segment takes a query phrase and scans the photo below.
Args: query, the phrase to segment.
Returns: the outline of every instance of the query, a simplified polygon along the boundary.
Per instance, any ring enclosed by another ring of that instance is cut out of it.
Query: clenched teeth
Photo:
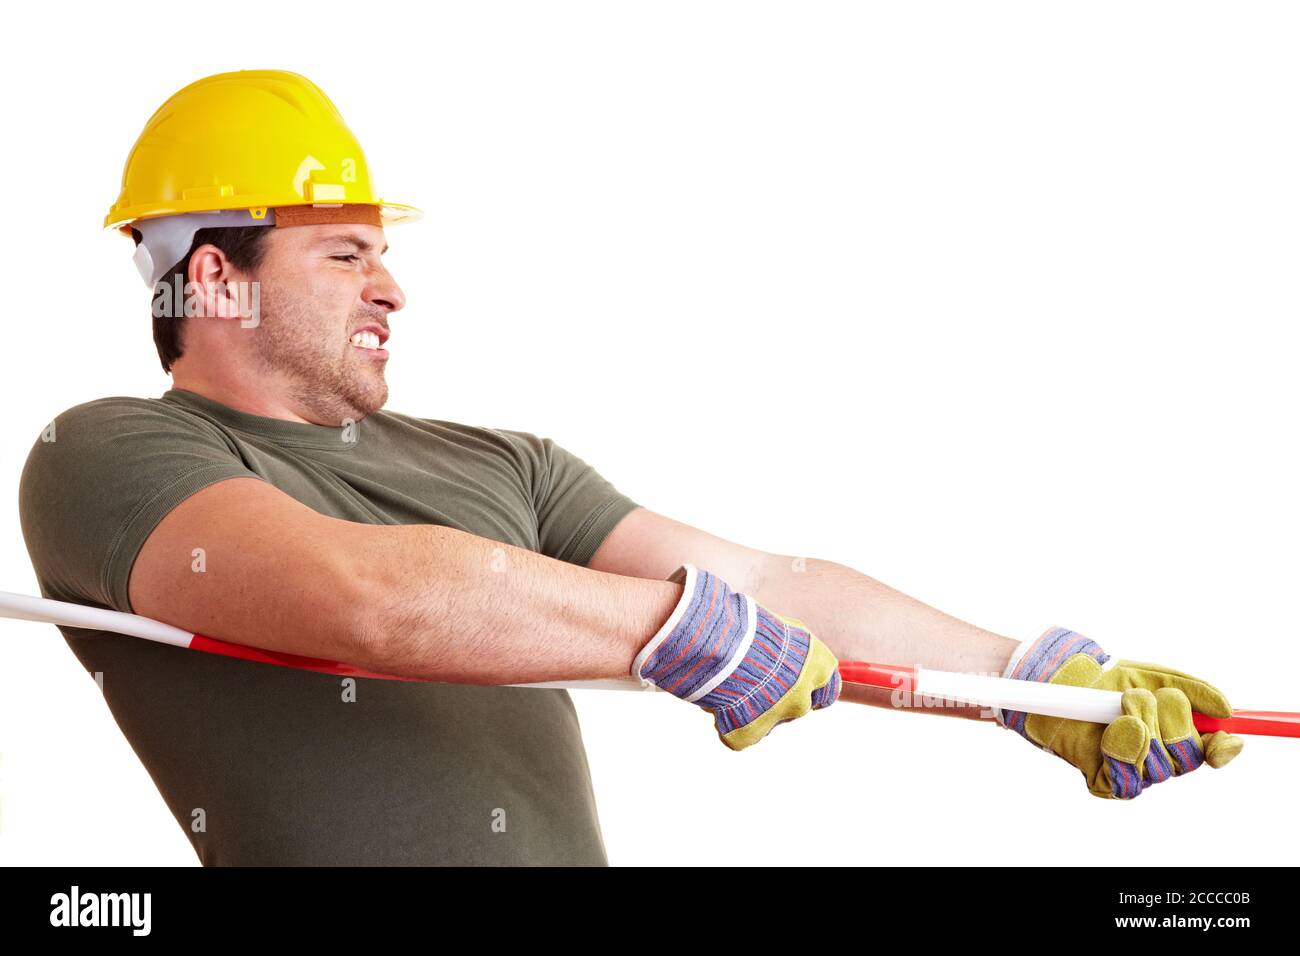
[[[366,349],[378,349],[380,345],[379,337],[377,333],[370,331],[361,331],[352,335],[350,339],[351,344],[358,347]]]

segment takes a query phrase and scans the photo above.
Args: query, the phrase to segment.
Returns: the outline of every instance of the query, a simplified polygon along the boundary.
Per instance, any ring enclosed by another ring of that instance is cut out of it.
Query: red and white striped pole
[[[1120,692],[861,661],[840,661],[839,668],[843,682],[878,687],[917,697],[1102,723],[1108,723],[1121,715]],[[139,615],[0,591],[0,617],[119,633],[170,645],[238,659],[295,668],[338,676],[419,681],[415,678],[373,672],[342,662],[262,649],[202,636]],[[1235,710],[1229,719],[1193,713],[1194,726],[1203,733],[1221,730],[1237,734],[1300,737],[1300,712]],[[644,685],[630,676],[625,678],[516,684],[507,686],[543,688],[642,690]]]

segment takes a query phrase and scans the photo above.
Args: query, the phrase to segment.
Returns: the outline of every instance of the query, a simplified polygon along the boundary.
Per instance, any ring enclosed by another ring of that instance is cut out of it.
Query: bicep
[[[352,590],[348,564],[349,523],[319,514],[261,479],[237,477],[211,484],[174,506],[150,532],[132,566],[128,583],[131,606],[138,613],[210,637],[277,651],[357,662],[362,635],[355,626],[360,597]]]
[[[629,576],[664,580],[682,564],[688,563],[721,577],[732,589],[754,594],[774,557],[770,553],[738,544],[639,506],[625,516],[603,541],[587,566],[592,569]]]

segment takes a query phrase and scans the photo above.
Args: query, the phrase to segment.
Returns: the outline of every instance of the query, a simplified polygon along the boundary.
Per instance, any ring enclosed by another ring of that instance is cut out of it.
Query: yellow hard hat
[[[130,222],[187,213],[244,210],[255,220],[264,219],[267,208],[312,206],[334,208],[356,206],[377,207],[383,226],[416,219],[423,214],[413,206],[387,202],[375,196],[365,155],[333,103],[315,83],[296,73],[277,70],[243,70],[205,77],[176,92],[150,118],[125,162],[120,195],[104,219],[104,226],[128,233]]]

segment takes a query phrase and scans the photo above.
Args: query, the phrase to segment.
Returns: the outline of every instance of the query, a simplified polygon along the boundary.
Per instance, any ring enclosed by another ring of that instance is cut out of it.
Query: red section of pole
[[[191,649],[249,661],[272,664],[339,676],[389,679],[394,680],[419,680],[415,678],[375,673],[340,662],[262,649],[228,642],[199,635],[194,635],[189,646]]]
[[[916,694],[916,668],[860,661],[839,661],[840,678],[846,682],[907,691]]]
[[[1230,718],[1218,718],[1194,712],[1193,722],[1199,732],[1207,733],[1220,730],[1236,734],[1264,735],[1286,737],[1300,737],[1300,713],[1245,710],[1235,710]]]

